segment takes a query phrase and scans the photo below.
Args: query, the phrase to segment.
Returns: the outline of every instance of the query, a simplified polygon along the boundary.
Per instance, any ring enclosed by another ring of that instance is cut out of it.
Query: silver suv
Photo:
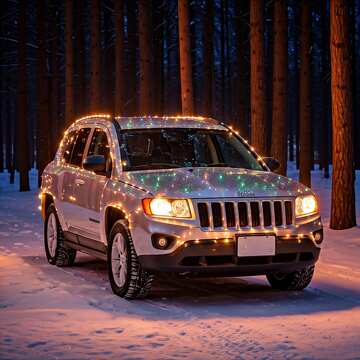
[[[77,250],[107,260],[110,283],[115,294],[127,298],[144,297],[149,292],[155,272],[170,272],[180,274],[205,274],[211,276],[265,275],[274,288],[288,290],[303,290],[311,281],[323,238],[322,225],[316,198],[311,190],[293,180],[273,173],[279,163],[271,158],[261,158],[235,130],[212,119],[195,117],[113,117],[109,115],[93,115],[79,119],[68,128],[54,159],[43,172],[40,197],[44,228],[46,257],[50,263],[59,266],[73,265]]]

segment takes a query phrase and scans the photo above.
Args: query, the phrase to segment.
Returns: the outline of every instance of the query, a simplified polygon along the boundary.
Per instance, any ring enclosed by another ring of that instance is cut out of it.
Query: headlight
[[[309,215],[317,212],[318,208],[316,199],[314,195],[310,195],[306,196],[300,196],[296,198],[295,205],[295,213],[297,217],[299,217]]]
[[[188,218],[191,218],[190,200],[184,199],[172,199],[156,198],[151,199],[143,199],[142,203],[143,203],[144,212],[148,215],[160,217]]]

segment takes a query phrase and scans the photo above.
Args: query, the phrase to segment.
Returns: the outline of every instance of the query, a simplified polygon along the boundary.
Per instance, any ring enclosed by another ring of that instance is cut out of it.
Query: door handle
[[[84,185],[85,183],[85,181],[81,179],[76,179],[75,182],[76,185]]]

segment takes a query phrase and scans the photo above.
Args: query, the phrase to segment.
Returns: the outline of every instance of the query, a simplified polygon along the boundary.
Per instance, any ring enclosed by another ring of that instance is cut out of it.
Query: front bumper
[[[232,276],[261,275],[273,272],[289,272],[312,265],[319,259],[320,249],[310,237],[305,236],[301,238],[296,236],[292,237],[286,237],[276,236],[276,243],[275,256],[263,256],[241,257],[237,257],[237,248],[235,239],[218,240],[211,240],[207,239],[201,240],[188,241],[180,246],[172,253],[160,255],[140,255],[139,260],[141,265],[145,270],[153,272],[170,272],[181,273],[204,274],[211,276]]]

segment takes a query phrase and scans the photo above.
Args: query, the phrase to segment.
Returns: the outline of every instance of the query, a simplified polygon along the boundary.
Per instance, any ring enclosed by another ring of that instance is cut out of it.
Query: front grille
[[[290,200],[256,200],[249,201],[245,200],[235,201],[199,201],[197,204],[198,213],[201,227],[205,228],[208,230],[226,229],[231,228],[235,229],[248,228],[260,229],[277,227],[284,228],[294,223],[293,214],[293,202]]]

